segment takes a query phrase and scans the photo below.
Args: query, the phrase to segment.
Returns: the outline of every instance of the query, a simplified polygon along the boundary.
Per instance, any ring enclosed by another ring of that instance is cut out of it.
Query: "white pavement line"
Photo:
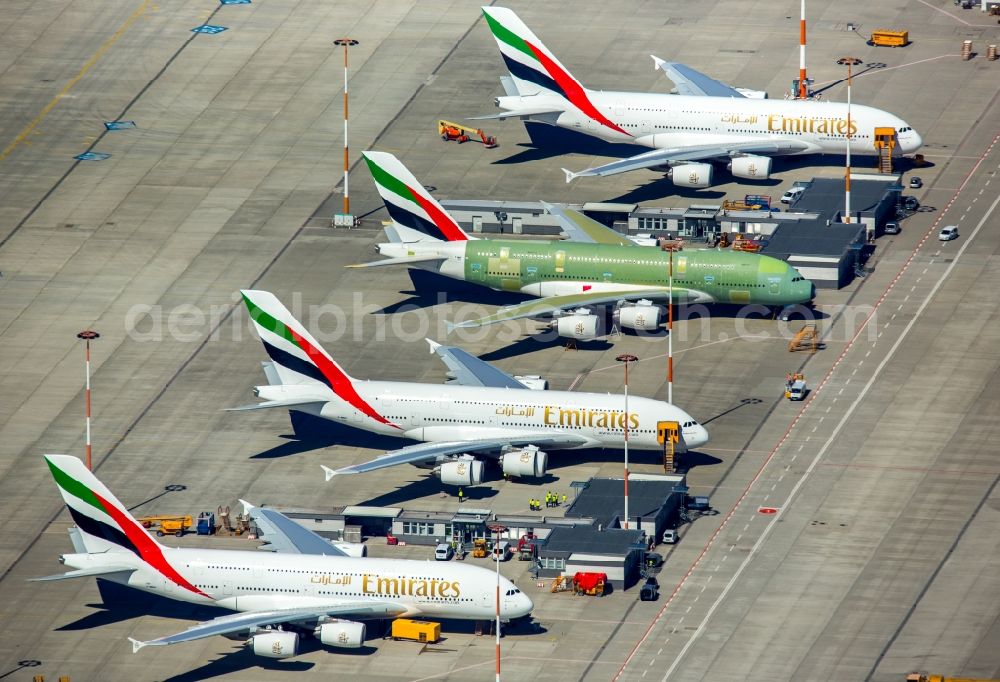
[[[567,391],[573,391],[578,382],[584,377],[584,373],[579,373],[567,389]]]
[[[963,24],[967,26],[972,26],[977,25],[966,21],[930,3],[925,0],[917,0],[922,4]]]
[[[666,681],[675,670],[693,644],[704,630],[707,623],[739,578],[779,520],[784,514],[802,486],[816,468],[820,461],[845,425],[910,332],[917,321],[957,264],[964,253],[981,229],[1000,201],[999,195],[958,251],[954,258],[928,293],[911,320],[904,329],[846,412],[781,505],[763,530],[760,537],[735,572],[705,615],[695,631],[680,650],[661,680]]]

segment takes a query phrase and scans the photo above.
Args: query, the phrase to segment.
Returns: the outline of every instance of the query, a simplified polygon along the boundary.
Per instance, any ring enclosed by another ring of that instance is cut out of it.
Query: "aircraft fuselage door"
[[[555,252],[554,257],[554,268],[556,273],[563,273],[565,270],[566,255],[565,251],[560,250]]]

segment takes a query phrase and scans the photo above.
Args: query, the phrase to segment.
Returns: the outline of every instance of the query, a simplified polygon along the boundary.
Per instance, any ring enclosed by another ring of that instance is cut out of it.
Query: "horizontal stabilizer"
[[[228,408],[224,411],[247,411],[260,409],[277,408],[288,408],[298,406],[313,404],[322,404],[329,401],[313,398],[305,399],[292,399],[267,401],[260,403]]]
[[[98,567],[85,569],[80,569],[58,574],[36,578],[31,578],[27,580],[30,582],[43,582],[87,577],[104,576],[109,574],[125,572],[131,572],[138,569],[134,566],[130,566],[124,565]]]
[[[424,262],[442,261],[447,259],[445,256],[437,255],[422,255],[420,256],[414,256],[387,258],[383,260],[357,264],[351,264],[344,267],[355,269],[386,266],[405,265]]]
[[[551,106],[541,106],[507,111],[496,114],[486,115],[482,116],[468,117],[467,120],[499,120],[518,117],[522,117],[547,114],[558,114],[563,113],[564,109]]]

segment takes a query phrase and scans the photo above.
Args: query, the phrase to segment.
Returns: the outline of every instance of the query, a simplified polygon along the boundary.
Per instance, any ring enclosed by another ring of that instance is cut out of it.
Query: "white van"
[[[807,188],[801,187],[793,187],[785,192],[782,196],[780,200],[782,203],[789,204],[793,203],[805,190]]]
[[[510,559],[513,553],[510,542],[506,541],[500,541],[494,545],[494,559],[500,561],[506,561]]]
[[[435,555],[434,553],[435,560],[442,561],[447,561],[451,559],[453,555],[453,550],[450,544],[446,543],[441,543],[435,546]]]

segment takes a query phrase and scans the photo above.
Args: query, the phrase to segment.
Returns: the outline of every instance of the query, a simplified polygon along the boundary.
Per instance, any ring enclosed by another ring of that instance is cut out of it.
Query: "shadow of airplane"
[[[422,308],[427,308],[446,303],[473,303],[499,307],[519,303],[533,297],[524,294],[496,291],[486,287],[457,280],[432,271],[415,268],[411,268],[407,270],[413,287],[413,291],[401,291],[400,293],[409,295],[409,298],[387,306],[371,314],[387,315]]]
[[[270,449],[253,455],[249,459],[261,459],[278,458],[331,447],[338,445],[387,450],[397,449],[417,442],[410,440],[376,434],[296,410],[288,410],[293,433],[279,436],[289,441]]]
[[[98,610],[79,619],[56,628],[57,631],[79,631],[113,624],[139,617],[148,615],[181,620],[203,621],[232,613],[227,610],[215,607],[172,600],[155,594],[142,593],[135,589],[99,578],[95,581],[102,599],[101,604],[88,604],[88,606]]]

